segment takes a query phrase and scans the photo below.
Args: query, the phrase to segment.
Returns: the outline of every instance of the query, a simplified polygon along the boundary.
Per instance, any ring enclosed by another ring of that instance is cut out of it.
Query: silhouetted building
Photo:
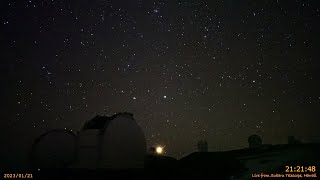
[[[76,140],[76,135],[72,131],[61,129],[55,129],[47,132],[43,134],[36,138],[32,146],[30,157],[30,162],[32,167],[39,168],[66,168],[72,166],[76,159],[76,147],[77,149]]]
[[[256,135],[251,135],[250,137],[249,135],[248,142],[249,144],[249,148],[258,148],[262,146],[262,140],[260,136]]]
[[[206,140],[202,140],[198,141],[197,145],[198,149],[198,152],[208,152],[208,144]]]
[[[86,123],[77,135],[70,131],[64,130],[53,130],[46,133],[37,138],[33,144],[30,158],[32,166],[40,168],[44,167],[53,168],[75,167],[80,168],[87,168],[94,169],[99,168],[118,169],[139,168],[143,168],[146,154],[146,141],[143,132],[134,119],[132,113],[119,113],[110,117],[104,116],[97,116]]]
[[[288,136],[288,144],[301,144],[301,141],[297,140],[294,136]]]
[[[104,116],[98,116],[87,122],[79,133],[78,136],[78,160],[76,165],[77,167],[94,168],[109,168],[113,169],[142,168],[144,167],[144,159],[146,152],[146,141],[142,130],[135,121],[131,113],[119,113],[110,117]]]

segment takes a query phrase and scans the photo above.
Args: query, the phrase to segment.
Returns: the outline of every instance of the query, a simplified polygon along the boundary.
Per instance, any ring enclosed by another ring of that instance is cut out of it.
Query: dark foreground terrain
[[[318,176],[312,179],[320,179],[320,144],[314,144],[311,143],[307,144],[266,145],[255,148],[248,148],[236,150],[220,152],[195,152],[178,160],[174,158],[161,155],[146,155],[144,164],[145,168],[120,170],[100,169],[62,168],[40,168],[18,169],[0,169],[1,179],[52,179],[56,180],[63,179],[137,179],[252,179],[252,175],[261,173],[270,174],[315,174]],[[291,167],[294,172],[289,172]]]

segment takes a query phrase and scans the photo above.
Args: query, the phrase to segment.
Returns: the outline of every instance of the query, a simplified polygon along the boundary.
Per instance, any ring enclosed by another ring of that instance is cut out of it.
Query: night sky
[[[248,147],[247,139],[250,134],[259,134],[265,144],[286,144],[288,135],[293,135],[304,142],[320,142],[320,73],[319,52],[320,30],[320,5],[318,1],[271,0],[259,1],[215,0],[201,1],[191,0],[187,1],[117,0],[45,0],[12,0],[0,2],[1,38],[1,115],[0,128],[1,158],[6,157],[2,162],[17,166],[22,164],[26,153],[35,137],[50,129],[57,128],[64,128],[78,131],[86,121],[97,115],[112,115],[118,112],[131,112],[145,133],[148,147],[159,144],[165,146],[166,155],[177,157],[184,156],[195,151],[197,141],[203,139],[208,141],[210,151],[230,150]]]

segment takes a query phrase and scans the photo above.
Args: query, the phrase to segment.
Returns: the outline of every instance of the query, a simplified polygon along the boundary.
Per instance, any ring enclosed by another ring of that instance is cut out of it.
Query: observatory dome
[[[257,148],[261,147],[262,143],[262,141],[261,137],[255,134],[248,137],[249,148]]]
[[[35,140],[33,144],[30,158],[32,167],[41,168],[63,168],[70,167],[74,162],[76,158],[76,135],[71,131],[59,129],[55,129],[45,133],[41,135]]]
[[[78,156],[76,166],[83,168],[107,168],[116,169],[139,168],[144,167],[144,159],[146,152],[146,141],[142,130],[133,118],[133,114],[124,112],[126,113],[118,113],[110,117],[104,116],[97,116],[91,120],[85,123],[78,135]]]

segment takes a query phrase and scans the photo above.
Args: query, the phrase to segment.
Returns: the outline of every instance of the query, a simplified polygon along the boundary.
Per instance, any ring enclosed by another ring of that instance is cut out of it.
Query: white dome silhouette
[[[91,120],[86,122],[83,127],[77,135],[74,134],[70,131],[64,130],[52,130],[42,135],[36,139],[32,147],[31,160],[33,166],[38,168],[49,167],[59,167],[93,168],[92,169],[98,168],[119,169],[140,168],[144,168],[144,160],[146,153],[146,142],[143,131],[136,122],[131,113],[118,113],[110,117],[104,116],[97,116]]]
[[[119,113],[110,117],[102,116],[98,116],[87,122],[79,133],[78,138],[78,160],[76,165],[79,167],[92,168],[108,168],[115,169],[138,168],[144,168],[144,159],[146,152],[146,142],[143,131],[141,129],[135,121],[132,114],[128,113]]]
[[[68,167],[75,161],[76,157],[76,135],[70,131],[66,130],[54,129],[43,134],[38,137],[34,142],[32,146],[31,159],[32,166],[40,168],[53,168]]]

